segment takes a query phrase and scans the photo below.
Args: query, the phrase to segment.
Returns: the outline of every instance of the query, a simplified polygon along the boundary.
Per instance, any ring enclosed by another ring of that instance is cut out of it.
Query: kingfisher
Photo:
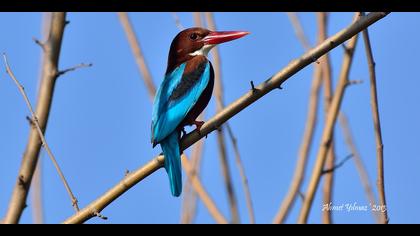
[[[178,33],[171,43],[164,80],[159,87],[154,99],[152,116],[151,131],[151,140],[153,147],[160,143],[164,157],[164,167],[168,175],[172,195],[178,197],[182,191],[181,150],[179,145],[181,136],[184,131],[184,127],[195,125],[198,133],[204,122],[196,120],[199,115],[205,108],[208,104],[211,98],[214,84],[214,73],[212,65],[207,58],[208,52],[214,47],[219,44],[240,38],[250,33],[243,31],[212,31],[203,28],[195,27],[186,29]]]

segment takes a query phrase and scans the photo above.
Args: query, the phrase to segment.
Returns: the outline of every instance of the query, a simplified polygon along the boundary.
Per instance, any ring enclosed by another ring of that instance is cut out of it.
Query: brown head
[[[170,50],[168,58],[168,64],[166,73],[170,72],[178,66],[183,63],[198,55],[202,55],[207,56],[209,50],[218,44],[226,42],[243,37],[250,33],[243,31],[211,31],[203,28],[195,27],[193,28],[189,28],[182,31],[174,38],[171,44]]]

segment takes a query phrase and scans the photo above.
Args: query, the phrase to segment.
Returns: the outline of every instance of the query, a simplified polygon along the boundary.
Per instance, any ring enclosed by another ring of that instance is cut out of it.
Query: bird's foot
[[[205,122],[203,121],[194,121],[193,123],[196,127],[197,132],[201,135],[201,131],[200,130],[202,126],[203,126]]]

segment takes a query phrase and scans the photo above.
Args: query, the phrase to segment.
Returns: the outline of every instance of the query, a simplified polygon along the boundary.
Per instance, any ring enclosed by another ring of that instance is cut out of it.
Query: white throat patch
[[[207,44],[209,45],[205,45],[200,49],[192,53],[189,53],[189,55],[193,56],[202,55],[207,57],[208,54],[211,49],[215,46],[217,45],[215,44]]]

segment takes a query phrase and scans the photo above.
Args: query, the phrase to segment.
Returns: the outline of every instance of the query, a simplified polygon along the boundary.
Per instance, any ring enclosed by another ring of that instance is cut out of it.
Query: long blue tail
[[[164,162],[164,166],[167,172],[169,178],[171,190],[173,196],[177,197],[181,194],[182,190],[182,178],[181,161],[179,143],[179,135],[177,131],[173,131],[170,135],[160,142],[161,147],[163,151],[165,157]]]

